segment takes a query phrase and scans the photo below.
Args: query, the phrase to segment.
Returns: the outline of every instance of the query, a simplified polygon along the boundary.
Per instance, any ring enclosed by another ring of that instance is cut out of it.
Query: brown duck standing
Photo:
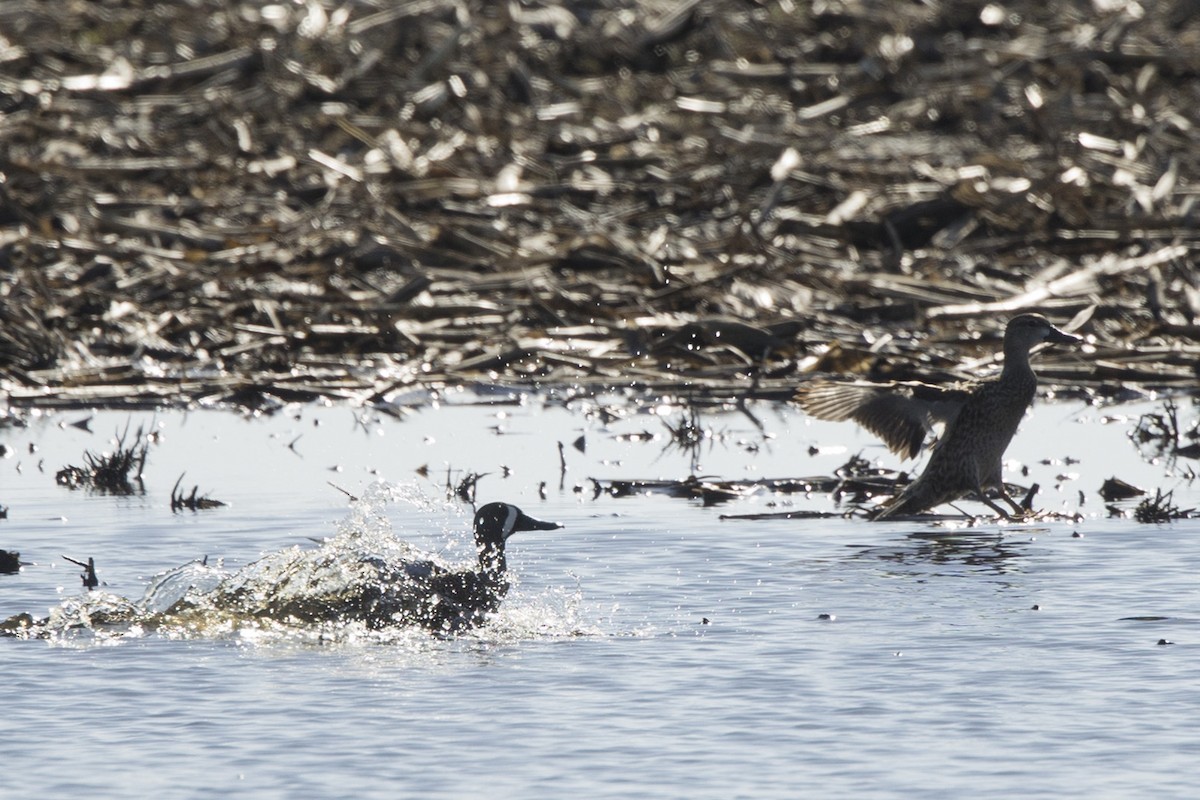
[[[1004,366],[998,378],[952,389],[914,382],[887,384],[814,382],[797,390],[796,400],[813,417],[835,421],[851,419],[881,437],[890,450],[904,457],[916,457],[926,436],[936,422],[945,423],[944,435],[934,448],[925,471],[901,493],[872,513],[871,519],[918,514],[973,492],[1002,517],[1011,518],[1009,513],[986,496],[985,489],[996,488],[1018,517],[1026,513],[1007,493],[1002,480],[1002,457],[1036,392],[1037,380],[1029,360],[1031,348],[1040,343],[1076,344],[1082,339],[1057,328],[1040,314],[1021,314],[1009,320],[1003,340]]]

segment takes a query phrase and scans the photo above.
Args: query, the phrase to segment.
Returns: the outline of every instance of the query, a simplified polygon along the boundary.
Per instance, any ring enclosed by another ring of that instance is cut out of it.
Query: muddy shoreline
[[[318,398],[372,404],[452,385],[617,387],[709,398],[783,397],[815,373],[944,381],[991,369],[1005,318],[1025,309],[1080,323],[1085,349],[1042,354],[1037,367],[1048,387],[1105,400],[1156,390],[1193,392],[1200,383],[1200,280],[1195,276],[1200,30],[1186,2],[1155,5],[1055,2],[926,6],[712,2],[513,4],[439,0],[392,4],[123,3],[11,5],[0,12],[7,39],[0,82],[0,387],[10,406],[229,404],[253,409]]]

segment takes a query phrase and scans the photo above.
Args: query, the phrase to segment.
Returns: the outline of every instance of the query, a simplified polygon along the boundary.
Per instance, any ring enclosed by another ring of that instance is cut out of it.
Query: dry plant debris
[[[1133,385],[1195,389],[1200,361],[1200,286],[1196,277],[1200,27],[1191,2],[1089,2],[905,3],[684,0],[554,2],[462,0],[266,3],[219,0],[51,4],[19,1],[0,5],[0,386],[16,404],[174,404],[225,402],[253,408],[321,397],[369,403],[402,388],[466,382],[690,387],[693,391],[778,397],[813,370],[885,377],[951,378],[979,368],[1000,330],[995,318],[1035,309],[1062,320],[1090,308],[1088,351],[1044,357],[1039,368],[1046,381],[1113,395]]]
[[[1105,480],[1099,492],[1103,500],[1109,502],[1125,500],[1145,495],[1147,491],[1114,476]]]
[[[173,512],[178,512],[184,510],[196,511],[216,508],[226,506],[224,502],[211,498],[207,495],[198,495],[198,486],[194,486],[189,494],[185,495],[180,486],[184,476],[181,475],[172,489],[170,501],[170,506]]]
[[[1160,489],[1156,489],[1154,497],[1147,497],[1140,502],[1134,512],[1135,519],[1139,522],[1148,524],[1169,522],[1182,519],[1188,519],[1195,515],[1196,509],[1182,509],[1173,504],[1173,491],[1164,492]]]
[[[0,549],[0,574],[15,574],[21,571],[20,553],[16,551],[11,551]]]
[[[1149,412],[1142,415],[1128,436],[1147,458],[1164,458],[1173,464],[1180,458],[1200,459],[1200,414],[1185,422],[1180,420],[1180,406],[1174,398],[1167,398],[1163,403],[1161,412]]]
[[[142,477],[149,446],[140,425],[131,445],[125,446],[128,429],[118,436],[115,450],[111,453],[84,452],[84,467],[70,465],[58,471],[55,476],[57,483],[70,489],[85,488],[108,494],[121,495],[130,495],[143,492]]]
[[[63,559],[77,566],[81,567],[84,571],[80,576],[82,585],[89,591],[101,585],[96,572],[94,558],[89,557],[86,562],[63,555]]]

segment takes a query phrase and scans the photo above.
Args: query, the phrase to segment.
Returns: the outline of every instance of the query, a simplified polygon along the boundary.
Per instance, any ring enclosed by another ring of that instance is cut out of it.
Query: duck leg
[[[1013,515],[992,500],[986,495],[981,487],[977,487],[976,492],[981,500],[998,514],[1006,520],[1014,520]],[[1016,506],[1018,517],[1023,516],[1024,512]]]
[[[976,490],[989,506],[1000,513],[1006,519],[1022,519],[1028,516],[1031,512],[1016,502],[1008,492],[1002,476],[1003,470],[1001,463],[998,458],[993,467],[989,472],[985,480],[976,485]],[[1005,512],[996,504],[987,498],[982,487],[984,485],[994,487],[1001,497],[1012,510],[1012,514]]]
[[[1006,501],[1012,509],[1012,514],[986,496],[981,486],[977,486],[976,490],[981,500],[1006,520],[1012,521],[1025,519],[1034,513],[1015,502],[1007,492],[1001,484],[998,489],[1002,499]]]
[[[1032,513],[1030,509],[1026,509],[1015,501],[1008,493],[1005,486],[1001,483],[999,487],[999,491],[1002,497],[1014,511],[1018,518],[1022,518],[1027,516]]]
[[[994,485],[1000,493],[1002,499],[1006,501],[1014,513],[1003,508],[989,497],[984,487],[985,482],[977,480],[975,484],[976,496],[994,511],[1006,520],[1020,519],[1026,516],[1027,511],[1014,501],[1008,493],[1002,481],[989,481],[989,485]]]

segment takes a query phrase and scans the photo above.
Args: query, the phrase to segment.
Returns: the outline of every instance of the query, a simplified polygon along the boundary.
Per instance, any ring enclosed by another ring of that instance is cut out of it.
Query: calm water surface
[[[697,464],[666,435],[684,419],[679,409],[625,406],[616,420],[532,398],[521,405],[476,405],[466,394],[399,418],[343,408],[296,407],[270,417],[246,419],[230,413],[54,413],[0,434],[11,454],[0,461],[1,547],[22,551],[22,574],[0,576],[0,616],[47,609],[82,593],[77,569],[60,556],[95,557],[105,591],[138,599],[154,574],[204,555],[233,569],[269,552],[331,535],[349,513],[344,490],[361,495],[378,480],[401,486],[402,499],[381,508],[397,536],[452,559],[471,558],[467,510],[445,499],[445,479],[480,472],[479,501],[505,499],[566,527],[510,540],[514,589],[492,626],[446,641],[420,633],[353,634],[328,642],[287,635],[68,637],[51,642],[0,639],[0,723],[6,754],[2,797],[568,797],[1194,797],[1200,709],[1194,648],[1200,639],[1200,523],[1194,520],[1157,526],[1107,517],[1095,489],[1111,474],[1149,488],[1174,489],[1177,506],[1200,506],[1200,483],[1183,478],[1189,465],[1146,461],[1126,436],[1140,414],[1160,404],[1097,409],[1065,404],[1038,405],[1009,451],[1011,479],[1042,484],[1041,507],[1084,514],[1082,521],[952,528],[855,520],[730,520],[720,516],[793,508],[832,509],[829,497],[757,497],[714,508],[662,495],[593,498],[589,478],[684,478],[693,470],[724,478],[826,475],[856,452],[891,466],[897,461],[852,426],[810,422],[790,407],[753,406],[761,428],[740,412],[701,414],[709,431]],[[127,424],[155,429],[143,495],[119,499],[55,486],[53,472],[105,448]],[[169,490],[183,472],[186,482],[231,505],[209,512],[172,514]],[[91,416],[91,433],[68,424]]]

